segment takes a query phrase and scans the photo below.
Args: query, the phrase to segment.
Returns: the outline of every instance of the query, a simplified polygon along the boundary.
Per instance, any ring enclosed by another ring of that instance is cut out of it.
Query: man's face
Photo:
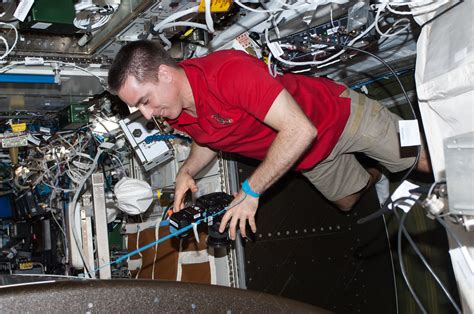
[[[129,76],[122,87],[118,92],[118,96],[129,106],[138,108],[144,117],[149,120],[153,117],[161,117],[169,119],[175,119],[181,114],[182,108],[179,100],[177,87],[170,83],[173,81],[165,77],[161,80],[159,75],[159,81],[144,82],[140,82],[133,76]]]

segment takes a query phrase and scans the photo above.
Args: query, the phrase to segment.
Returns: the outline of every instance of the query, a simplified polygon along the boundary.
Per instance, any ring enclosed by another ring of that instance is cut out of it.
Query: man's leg
[[[349,211],[359,199],[364,192],[380,179],[382,173],[377,169],[373,168],[365,169],[358,161],[354,154],[338,154],[337,146],[332,155],[312,169],[307,171],[303,171],[302,174],[307,177],[312,184],[330,201],[336,205],[340,209],[344,211]]]
[[[380,180],[382,175],[381,171],[375,168],[366,169],[370,176],[369,180],[366,186],[361,190],[353,194],[351,194],[340,199],[333,201],[334,204],[341,210],[346,212],[351,210],[353,206],[357,203],[363,194],[371,187]]]
[[[428,173],[432,172],[431,171],[431,167],[430,162],[428,157],[427,152],[425,148],[425,144],[420,147],[420,156],[416,169],[421,172]]]
[[[350,210],[357,202],[363,193],[380,180],[382,174],[376,169],[364,169],[352,153],[360,152],[378,161],[391,172],[398,172],[407,169],[413,165],[415,158],[411,157],[405,158],[401,156],[400,145],[398,134],[398,123],[399,117],[380,105],[377,101],[370,99],[363,95],[352,91],[348,91],[351,101],[351,114],[342,135],[330,155],[311,170],[302,172],[324,196],[339,208],[344,211]],[[430,171],[429,162],[426,152],[422,146],[417,169],[426,172]]]

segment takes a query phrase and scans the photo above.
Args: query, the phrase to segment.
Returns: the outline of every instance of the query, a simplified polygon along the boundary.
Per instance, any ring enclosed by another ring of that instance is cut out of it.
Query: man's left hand
[[[229,230],[230,228],[230,238],[235,241],[236,235],[236,231],[237,223],[239,223],[239,227],[244,238],[246,237],[246,224],[248,220],[250,226],[253,233],[257,232],[256,231],[255,215],[258,208],[259,200],[260,199],[247,195],[241,190],[235,197],[233,201],[229,206],[229,208],[223,217],[221,221],[219,232],[224,232],[227,224],[230,220]],[[238,204],[236,205],[233,207],[234,204]]]

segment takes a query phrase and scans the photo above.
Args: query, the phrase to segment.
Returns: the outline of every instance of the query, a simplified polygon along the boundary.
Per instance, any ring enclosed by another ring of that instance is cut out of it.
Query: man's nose
[[[139,109],[142,114],[145,118],[145,119],[150,120],[152,119],[152,111],[150,110],[146,110],[148,109],[144,106],[140,106]]]

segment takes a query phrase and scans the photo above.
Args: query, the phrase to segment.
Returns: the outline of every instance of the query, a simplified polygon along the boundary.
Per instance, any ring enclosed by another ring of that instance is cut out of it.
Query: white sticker
[[[50,23],[38,22],[34,24],[31,27],[31,28],[36,29],[44,29],[42,30],[49,28],[52,24]]]
[[[16,9],[13,15],[14,15],[14,17],[23,22],[34,3],[34,0],[21,0]]]
[[[42,127],[40,127],[39,130],[40,132],[50,134],[51,132],[50,128]]]
[[[400,120],[399,122],[400,138],[401,145],[402,147],[413,146],[417,146],[421,145],[420,134],[418,126],[418,121],[416,120]]]
[[[284,53],[279,44],[275,42],[268,42],[267,45],[271,51],[274,56],[277,57],[281,56]]]
[[[399,186],[393,193],[390,200],[394,201],[400,198],[405,197],[410,197],[415,199],[419,199],[419,195],[414,194],[410,193],[410,190],[420,187],[408,181],[403,181]],[[396,206],[400,208],[406,213],[412,208],[416,201],[412,200],[404,200],[406,201],[398,202]],[[389,209],[393,209],[392,204],[388,204]]]

